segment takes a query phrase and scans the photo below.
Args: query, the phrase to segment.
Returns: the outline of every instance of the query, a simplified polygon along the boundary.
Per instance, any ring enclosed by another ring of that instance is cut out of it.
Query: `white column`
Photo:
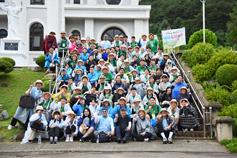
[[[131,0],[131,5],[138,5],[139,4],[139,0]]]
[[[143,33],[147,35],[148,37],[149,31],[149,20],[147,19],[148,20],[143,20]]]
[[[61,11],[61,32],[62,30],[66,31],[65,24],[66,26],[65,20],[66,22],[65,18],[65,14],[64,16],[65,11],[64,6],[66,4],[66,0],[62,0],[62,1],[61,5],[62,3],[61,8],[62,8]],[[69,36],[70,36],[70,35],[69,34]]]
[[[50,0],[46,2],[48,3],[47,6],[47,34],[52,30],[54,30],[56,32],[56,36],[58,37],[60,36],[61,22],[60,24],[61,20],[61,16],[60,18],[62,8],[59,7],[61,7],[60,2],[61,4],[61,0]]]
[[[143,20],[137,19],[135,19],[134,22],[134,36],[136,37],[136,41],[140,40],[138,39],[141,38],[141,36],[144,32],[144,29]]]
[[[85,34],[84,32],[85,38],[89,36],[90,37],[94,37],[94,19],[85,19],[85,23],[84,30]]]

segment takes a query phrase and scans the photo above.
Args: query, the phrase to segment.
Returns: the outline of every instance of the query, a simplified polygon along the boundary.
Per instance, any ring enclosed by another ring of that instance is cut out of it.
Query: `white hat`
[[[42,85],[41,89],[42,88],[44,87],[44,82],[43,84],[42,80],[37,80],[34,84],[35,87],[37,83],[41,83]]]
[[[169,103],[170,106],[172,103],[173,102],[175,102],[177,107],[178,105],[178,101],[177,103],[176,99],[172,99]]]
[[[127,103],[127,101],[125,97],[121,97],[119,100],[120,102],[120,100],[124,100],[126,105]]]
[[[132,103],[137,102],[141,103],[141,100],[137,98],[135,98]]]
[[[56,35],[55,31],[53,30],[51,30],[49,34],[54,33]]]
[[[83,36],[81,39],[82,40],[86,40]]]
[[[69,110],[66,114],[67,117],[70,113],[71,114],[75,116],[76,114],[71,110]]]
[[[64,31],[61,31],[60,34],[68,34]]]
[[[154,91],[150,86],[148,89],[147,87],[146,94],[150,89],[154,94]]]
[[[169,113],[166,108],[162,108],[159,113],[160,115],[162,111],[166,111],[168,116]]]
[[[107,99],[105,99],[104,98],[103,103],[107,101],[108,102],[110,103],[111,102]]]
[[[89,40],[95,40],[95,38],[93,37]]]
[[[130,61],[126,59],[124,62],[125,63],[130,63]]]
[[[36,108],[35,112],[38,112],[36,111],[40,110],[44,111],[43,106],[39,106],[39,104]]]
[[[171,72],[173,70],[177,70],[178,73],[179,71],[179,69],[175,66],[171,68],[170,71]]]
[[[105,85],[104,90],[112,90],[110,86],[106,86]]]
[[[141,81],[141,80],[138,76],[137,78],[136,76],[135,81],[137,80]]]
[[[119,35],[115,35],[115,37],[119,37]]]

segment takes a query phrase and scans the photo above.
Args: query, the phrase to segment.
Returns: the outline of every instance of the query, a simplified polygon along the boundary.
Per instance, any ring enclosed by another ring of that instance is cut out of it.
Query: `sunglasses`
[[[108,112],[105,110],[101,111],[104,112]]]
[[[183,100],[182,103],[184,102],[188,103],[187,102],[186,100]]]

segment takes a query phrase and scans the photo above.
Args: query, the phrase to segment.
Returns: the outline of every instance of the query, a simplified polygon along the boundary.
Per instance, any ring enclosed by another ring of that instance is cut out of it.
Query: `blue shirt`
[[[91,56],[93,52],[93,51],[90,47],[88,50],[87,48],[87,54],[88,52]]]
[[[77,112],[77,116],[81,116],[82,112],[83,114],[83,109],[81,104],[74,104],[72,108],[73,110],[73,111]],[[85,108],[89,108],[88,105],[85,105]]]
[[[104,61],[108,60],[108,54],[106,52],[102,54],[102,59],[106,60]]]
[[[187,85],[185,83],[181,82],[180,84],[176,83],[176,84],[172,90],[172,96],[177,100],[178,95],[180,94],[179,89],[182,87],[187,87]],[[171,85],[171,88],[172,86],[174,83],[174,81]]]
[[[101,47],[105,49],[110,48],[111,48],[111,42],[107,40],[108,41],[103,41],[100,43]]]
[[[74,70],[78,69],[82,69],[84,73],[85,71],[86,73],[86,68],[83,64],[82,66],[78,65],[77,68],[76,66]]]
[[[84,64],[89,58],[89,54],[87,52],[86,54],[82,53],[81,54],[79,57],[79,59],[83,60]]]
[[[99,116],[98,120],[99,118],[98,125],[98,129],[96,130],[101,131],[112,131],[111,127],[113,124],[113,119],[110,117],[109,116],[105,117],[102,115],[103,116]]]
[[[163,119],[162,124],[164,130],[167,131],[167,129],[166,129],[168,126],[167,119]]]
[[[93,83],[97,81],[98,79],[98,75],[95,71],[92,75],[90,72],[87,76],[89,79],[91,84],[92,83]]]

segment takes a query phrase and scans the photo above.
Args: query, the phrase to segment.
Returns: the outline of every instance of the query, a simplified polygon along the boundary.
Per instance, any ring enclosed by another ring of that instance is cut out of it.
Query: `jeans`
[[[73,124],[71,127],[69,126],[66,127],[66,133],[67,135],[70,134],[74,133],[76,130],[76,128]]]
[[[53,127],[55,128],[50,128],[49,133],[50,138],[51,136],[54,137],[59,137],[62,131],[61,130],[59,127]]]
[[[130,134],[132,135],[130,136],[134,137],[137,141],[144,141],[145,138],[149,138],[153,135],[152,134],[148,132],[147,131],[145,135],[138,135],[138,134],[134,132]]]
[[[121,139],[123,137],[127,140],[128,140],[130,135],[131,131],[126,131],[122,129],[118,126],[116,128],[116,137],[117,139]]]

